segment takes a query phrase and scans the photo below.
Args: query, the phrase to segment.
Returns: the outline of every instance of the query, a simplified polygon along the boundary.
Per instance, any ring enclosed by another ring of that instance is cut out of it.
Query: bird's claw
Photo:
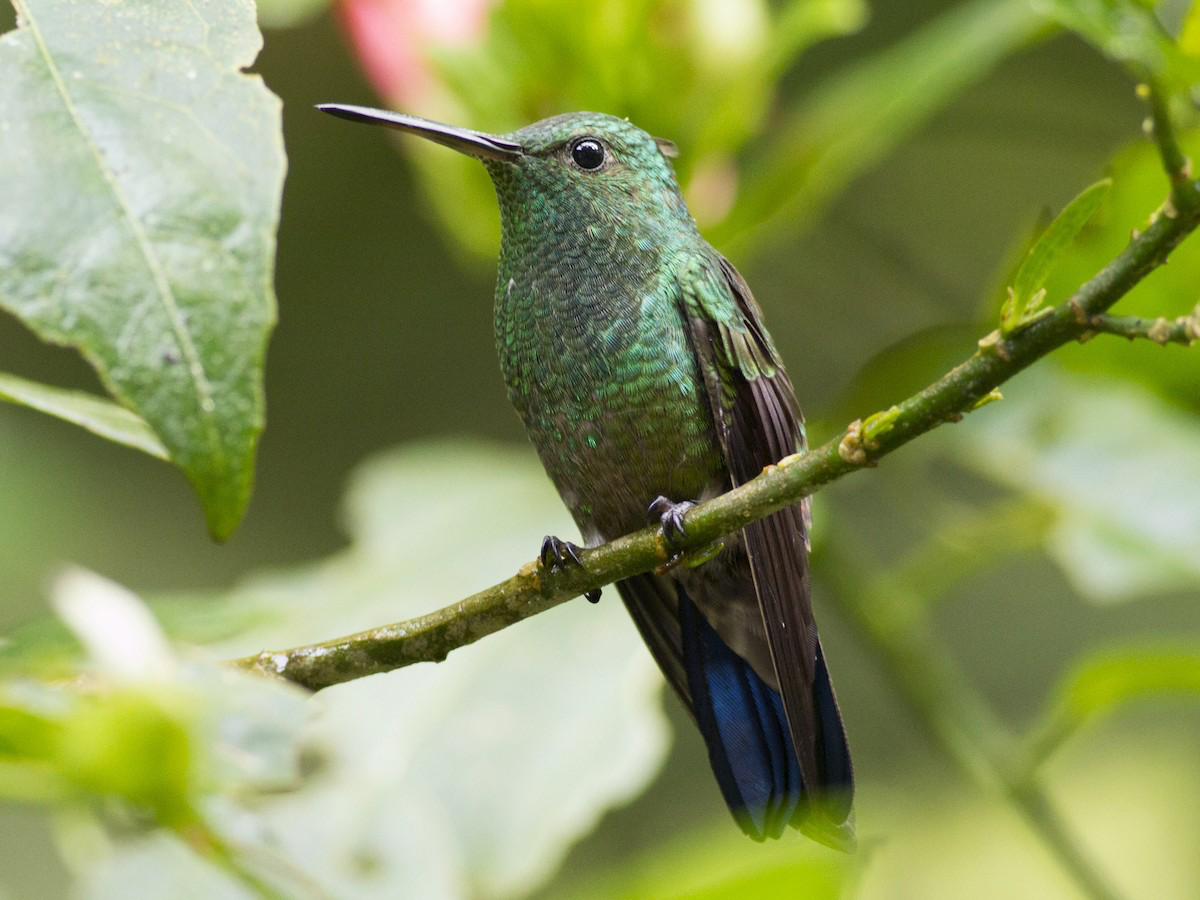
[[[539,557],[542,567],[551,570],[561,570],[571,565],[582,566],[582,562],[579,556],[579,547],[573,543],[548,534],[542,541]]]
[[[579,555],[579,547],[573,543],[548,534],[543,540],[539,555],[539,561],[544,569],[551,572],[562,571],[571,566],[582,567],[582,562]],[[584,595],[589,602],[597,603],[601,596],[601,589],[597,588],[587,591]]]
[[[671,550],[678,551],[679,545],[685,537],[685,530],[683,519],[687,512],[697,505],[691,501],[686,501],[675,502],[664,496],[658,496],[649,506],[647,510],[647,517],[650,522],[660,524],[664,539]]]
[[[670,558],[654,570],[655,574],[662,575],[682,564],[690,568],[699,566],[715,557],[723,548],[723,543],[719,541],[706,546],[685,551],[680,546],[686,536],[686,531],[683,520],[685,515],[698,504],[691,501],[675,502],[664,496],[658,496],[647,508],[647,518],[652,525],[656,523],[661,526],[664,542],[671,553]]]
[[[661,494],[647,507],[647,518],[650,523],[660,525],[664,541],[671,554],[670,558],[662,565],[655,569],[655,574],[662,575],[674,568],[685,560],[686,554],[678,547],[685,536],[684,515],[697,504],[691,501],[676,502]]]

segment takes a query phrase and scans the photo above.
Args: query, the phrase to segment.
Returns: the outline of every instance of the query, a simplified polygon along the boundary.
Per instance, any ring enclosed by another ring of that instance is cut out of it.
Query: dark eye
[[[571,148],[571,156],[576,165],[585,170],[595,170],[601,167],[605,161],[605,148],[599,141],[593,138],[584,138],[575,142]]]

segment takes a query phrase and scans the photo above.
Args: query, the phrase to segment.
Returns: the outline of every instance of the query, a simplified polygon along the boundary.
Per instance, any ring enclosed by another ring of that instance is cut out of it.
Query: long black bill
[[[343,119],[390,127],[416,135],[476,158],[503,161],[513,160],[523,154],[523,148],[519,144],[488,134],[448,125],[404,114],[361,106],[337,104],[319,104],[316,108],[321,111]]]

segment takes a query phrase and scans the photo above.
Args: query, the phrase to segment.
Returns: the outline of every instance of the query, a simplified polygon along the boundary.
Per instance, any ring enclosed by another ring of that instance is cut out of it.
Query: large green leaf
[[[638,795],[665,756],[666,731],[659,698],[662,681],[614,592],[608,590],[599,606],[576,601],[455,652],[443,664],[417,666],[323,690],[311,700],[312,719],[301,741],[314,770],[296,791],[239,802],[236,789],[245,776],[218,774],[208,820],[252,866],[270,857],[266,872],[289,896],[366,897],[482,897],[523,895],[548,876],[575,840],[592,829],[605,809]],[[209,652],[228,657],[315,640],[423,613],[509,574],[533,556],[546,529],[571,534],[570,520],[531,452],[484,445],[438,444],[395,453],[371,463],[356,477],[348,503],[352,546],[331,558],[297,570],[259,577],[223,596],[181,598],[155,605],[160,619],[176,637],[207,644]],[[167,834],[117,839],[80,869],[84,897],[129,897],[122,882],[154,874],[158,896],[186,896],[192,881],[231,884]],[[273,728],[257,743],[240,730],[235,743],[257,758],[280,758]],[[129,627],[107,627],[93,616],[77,632],[96,633],[106,647],[120,649]],[[16,649],[30,638],[44,651],[52,638],[44,632],[12,635]],[[245,708],[229,695],[215,706]]]
[[[1163,590],[1193,589],[1200,584],[1200,468],[1197,463],[1200,440],[1200,419],[1173,408],[1143,389],[1107,379],[1067,375],[1045,360],[1006,388],[1004,402],[990,405],[949,434],[965,452],[963,459],[988,475],[1043,502],[1055,515],[1055,523],[1047,530],[1047,548],[1080,592],[1099,601],[1114,601]]]
[[[267,336],[275,318],[271,274],[284,165],[279,103],[257,78],[240,71],[253,62],[261,43],[250,0],[130,0],[118,4],[79,0],[16,0],[18,28],[0,38],[0,159],[0,307],[11,311],[45,340],[77,348],[93,365],[114,397],[151,427],[174,462],[194,484],[214,536],[227,536],[241,518],[251,492],[254,448],[263,424],[261,372]]]

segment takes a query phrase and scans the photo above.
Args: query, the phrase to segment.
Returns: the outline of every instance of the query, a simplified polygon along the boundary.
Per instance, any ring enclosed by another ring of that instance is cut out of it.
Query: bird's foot
[[[723,544],[719,542],[685,552],[679,546],[686,535],[683,519],[687,512],[696,506],[696,502],[688,501],[675,502],[664,496],[658,496],[647,508],[647,518],[651,524],[660,524],[665,544],[672,555],[665,563],[655,569],[655,573],[661,575],[682,564],[690,568],[698,566],[716,556],[723,549]]]
[[[542,568],[549,572],[563,571],[571,566],[582,567],[582,562],[579,556],[579,547],[573,543],[548,534],[543,540],[539,555],[539,560]],[[584,595],[589,602],[594,603],[598,602],[601,596],[601,589],[597,588],[589,591]]]
[[[696,504],[691,501],[672,501],[668,497],[660,495],[653,500],[647,509],[647,519],[652,524],[660,524],[667,547],[678,556],[679,544],[685,536],[683,518],[690,509],[694,508]]]

